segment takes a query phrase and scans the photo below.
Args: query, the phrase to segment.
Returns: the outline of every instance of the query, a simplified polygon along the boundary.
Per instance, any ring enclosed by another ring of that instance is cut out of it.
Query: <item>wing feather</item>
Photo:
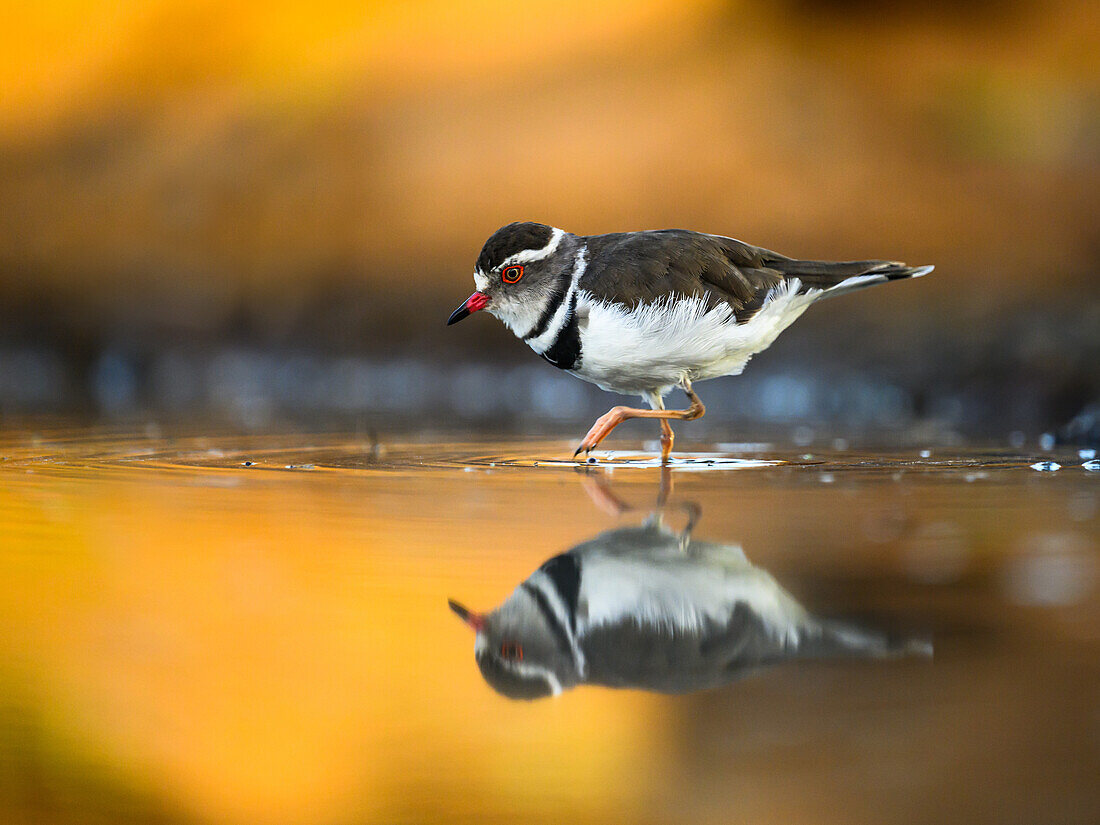
[[[761,247],[756,247],[730,238],[678,229],[619,233],[588,237],[588,266],[578,286],[600,300],[630,305],[649,304],[675,297],[704,299],[709,306],[728,304],[739,322],[747,321],[762,306],[773,289],[788,280],[798,278],[801,291],[809,289],[827,290],[852,277],[870,273],[881,274],[883,282],[924,273],[896,262],[875,260],[846,262],[795,260]]]

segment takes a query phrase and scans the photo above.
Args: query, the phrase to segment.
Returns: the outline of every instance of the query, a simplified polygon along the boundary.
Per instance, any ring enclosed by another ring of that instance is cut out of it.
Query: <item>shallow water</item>
[[[4,821],[287,823],[473,821],[1096,822],[1100,814],[1100,475],[1084,469],[1075,450],[1025,456],[996,449],[897,453],[824,451],[765,443],[702,445],[664,474],[643,451],[596,454],[596,464],[576,467],[567,441],[377,443],[355,435],[181,435],[38,427],[0,433],[0,612],[0,799]],[[656,511],[669,530],[742,551],[813,617],[930,645],[934,656],[777,662],[724,686],[677,695],[585,685],[533,703],[510,700],[486,685],[474,660],[472,634],[447,608],[448,597],[489,610],[548,559],[607,530],[641,524]],[[1029,465],[1050,458],[1063,468],[1044,472]]]

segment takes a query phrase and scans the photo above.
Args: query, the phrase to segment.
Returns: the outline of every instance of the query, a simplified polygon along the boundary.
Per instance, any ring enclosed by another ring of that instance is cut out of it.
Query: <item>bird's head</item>
[[[450,608],[476,633],[475,658],[485,680],[499,693],[513,699],[536,699],[555,695],[577,683],[578,677],[572,658],[552,631],[533,597],[521,587],[500,607],[486,614],[473,612],[454,600],[449,601]]]
[[[498,229],[485,243],[477,260],[474,272],[475,292],[452,313],[447,322],[450,326],[482,308],[504,321],[514,332],[522,335],[533,325],[546,298],[563,287],[563,276],[571,271],[577,246],[576,237],[552,226],[530,222],[515,222]]]

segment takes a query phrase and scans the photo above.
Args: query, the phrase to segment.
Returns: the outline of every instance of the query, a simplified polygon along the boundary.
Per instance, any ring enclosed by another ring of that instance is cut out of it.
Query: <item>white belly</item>
[[[683,380],[696,381],[740,373],[750,358],[767,347],[823,293],[817,289],[798,295],[799,282],[794,278],[776,289],[760,310],[746,323],[738,325],[729,306],[724,304],[707,310],[701,299],[671,300],[629,309],[595,300],[585,292],[578,293],[582,360],[573,373],[608,390],[625,394],[663,393]]]
[[[672,543],[666,551],[621,554],[587,553],[584,557],[580,602],[584,607],[582,633],[593,627],[619,624],[628,621],[674,633],[702,632],[709,623],[727,624],[736,604],[743,604],[780,638],[796,641],[798,627],[806,622],[806,612],[767,572],[751,565],[739,547],[692,542],[687,552]]]

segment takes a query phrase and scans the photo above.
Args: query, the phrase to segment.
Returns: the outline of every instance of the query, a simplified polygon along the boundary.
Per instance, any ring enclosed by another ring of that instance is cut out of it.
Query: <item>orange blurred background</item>
[[[933,276],[816,307],[740,377],[705,387],[712,413],[679,438],[739,439],[761,422],[808,433],[817,453],[848,426],[910,427],[931,448],[962,430],[1035,436],[1099,399],[1100,7],[1086,0],[904,4],[866,0],[497,2],[51,1],[8,7],[0,34],[0,351],[0,574],[0,807],[12,822],[156,822],[561,821],[890,821],[1095,820],[1096,706],[1095,480],[1076,467],[1058,474],[938,476],[896,484],[883,473],[793,474],[681,482],[681,494],[706,504],[705,536],[733,541],[812,606],[935,629],[937,664],[791,671],[683,701],[587,689],[530,709],[493,697],[477,675],[468,637],[444,606],[450,595],[489,608],[544,560],[608,527],[568,472],[543,475],[412,471],[434,453],[430,445],[408,449],[404,464],[372,468],[373,452],[391,433],[338,445],[349,470],[306,449],[282,433],[223,443],[200,415],[194,439],[171,436],[172,415],[210,414],[261,432],[282,416],[363,416],[371,429],[409,418],[578,434],[612,399],[544,364],[488,318],[445,329],[446,314],[471,291],[471,267],[486,236],[505,222],[532,218],[581,233],[678,226],[731,235],[798,257],[900,258],[938,266]],[[103,419],[149,416],[137,437],[12,428],[9,414],[72,411]],[[1019,588],[1031,578],[1069,580],[1065,604]],[[655,495],[645,479],[623,485],[638,507]]]
[[[104,354],[121,359],[135,387],[119,407],[164,406],[148,363],[171,346],[248,346],[258,350],[534,363],[507,334],[488,322],[445,332],[440,321],[469,290],[471,265],[487,234],[512,219],[535,219],[583,233],[678,226],[728,234],[799,257],[887,257],[938,265],[934,279],[862,296],[810,314],[787,352],[851,358],[852,367],[892,375],[910,392],[956,392],[982,374],[1032,387],[1039,408],[1019,411],[1022,423],[1041,426],[1100,395],[1100,379],[1086,366],[1100,350],[1100,306],[1095,297],[1100,179],[1100,54],[1095,47],[1100,14],[1091,2],[935,3],[925,7],[854,0],[761,2],[416,2],[152,2],[49,2],[10,9],[0,51],[0,194],[5,205],[0,232],[0,348],[39,347],[54,378],[35,396],[0,365],[8,408],[111,407],[98,396]],[[873,334],[882,347],[877,356],[852,352],[837,327]],[[1051,380],[1045,368],[1067,357],[1072,362]]]

